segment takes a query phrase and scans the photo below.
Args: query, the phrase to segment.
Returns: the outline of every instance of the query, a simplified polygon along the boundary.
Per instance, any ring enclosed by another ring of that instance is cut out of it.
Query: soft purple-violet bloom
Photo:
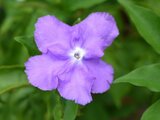
[[[108,64],[101,60],[101,58],[104,54],[104,50],[109,46],[110,46],[114,39],[118,36],[119,32],[114,19],[110,14],[102,12],[98,12],[90,14],[86,19],[79,23],[73,26],[70,26],[58,20],[56,17],[48,15],[46,16],[40,17],[35,25],[35,30],[34,35],[36,43],[39,49],[42,53],[42,55],[38,55],[30,58],[25,64],[26,69],[25,71],[28,77],[30,83],[34,86],[44,91],[49,90],[57,89],[62,97],[69,100],[73,100],[79,104],[84,105],[92,101],[91,93],[102,93],[108,90],[113,80],[113,74],[114,72],[112,66]]]

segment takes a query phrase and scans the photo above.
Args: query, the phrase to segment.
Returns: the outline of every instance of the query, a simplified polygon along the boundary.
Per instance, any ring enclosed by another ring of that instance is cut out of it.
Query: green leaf
[[[158,53],[160,53],[160,33],[159,35],[160,27],[160,17],[158,16],[153,12],[149,9],[136,5],[130,0],[118,0],[121,5],[123,5],[123,6],[126,10],[126,11],[135,25],[137,29],[141,35]]]
[[[138,68],[129,73],[128,74],[121,77],[120,77],[113,82],[115,83],[129,83],[134,85],[139,86],[145,87],[153,91],[158,92],[160,91],[160,63],[158,64],[149,65],[142,67]]]
[[[84,8],[88,8],[93,6],[97,4],[99,4],[105,1],[106,0],[76,0],[76,3],[75,0],[62,0],[63,4],[72,11],[76,10],[77,9]]]
[[[29,55],[33,56],[34,55],[40,54],[40,53],[35,43],[33,36],[23,36],[19,37],[15,37],[15,40],[25,46],[28,51]]]
[[[68,101],[67,100],[65,109],[64,114],[64,120],[75,120],[77,113],[78,109],[78,105],[76,104],[72,101]]]
[[[18,66],[3,66],[5,67],[0,67],[0,94],[2,94],[9,91],[13,90],[20,87],[24,87],[28,85],[27,79],[25,74],[24,71],[24,67]]]
[[[156,102],[147,109],[143,114],[141,120],[160,120],[160,113],[159,115],[160,111],[160,100],[159,100]]]
[[[62,116],[63,112],[62,113],[63,109],[62,102],[60,96],[57,92],[54,91],[53,95],[54,93],[54,99],[53,100],[55,104],[53,111],[53,116],[54,120],[62,120]]]

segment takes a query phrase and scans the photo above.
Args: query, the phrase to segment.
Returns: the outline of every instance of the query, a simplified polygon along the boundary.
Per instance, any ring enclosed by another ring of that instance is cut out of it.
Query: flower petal
[[[74,29],[78,29],[75,31],[80,31],[77,33],[81,34],[81,41],[83,41],[83,45],[82,45],[86,50],[88,54],[86,57],[88,58],[93,57],[102,57],[103,55],[103,50],[110,45],[117,36],[118,36],[119,32],[115,21],[113,17],[109,13],[101,12],[96,12],[91,14],[85,19],[80,23],[74,26],[73,25]]]
[[[56,75],[57,73],[65,63],[64,61],[57,60],[50,56],[46,54],[42,54],[44,55],[40,55],[32,57],[25,63],[26,70],[25,71],[28,77],[29,82],[34,86],[38,87],[40,89],[45,90],[49,90],[56,89],[58,84],[58,79]]]
[[[54,16],[46,15],[48,16],[44,16],[38,19],[37,23],[35,25],[35,30],[34,34],[36,43],[39,49],[42,53],[46,53],[48,49],[50,49],[52,50],[49,50],[56,53],[57,53],[56,49],[51,49],[52,48],[58,45],[59,46],[63,47],[64,49],[64,50],[68,48],[69,48],[69,44],[70,36],[69,32],[70,26],[69,26],[66,24],[60,21],[55,17]],[[59,54],[59,51],[58,52]]]
[[[110,84],[112,83],[113,79],[113,71],[114,73],[112,66],[107,64],[101,60],[87,60],[89,61],[84,61],[84,64],[88,67],[89,71],[93,74],[95,78],[92,88],[92,93],[102,93],[106,91],[110,88]]]
[[[91,102],[92,99],[91,94],[91,88],[93,81],[94,80],[90,78],[87,73],[84,69],[84,68],[77,66],[79,67],[77,67],[73,69],[68,72],[65,73],[59,77],[60,81],[59,83],[58,90],[61,96],[65,98],[70,100],[74,100],[75,102],[79,104],[84,105],[90,102]]]

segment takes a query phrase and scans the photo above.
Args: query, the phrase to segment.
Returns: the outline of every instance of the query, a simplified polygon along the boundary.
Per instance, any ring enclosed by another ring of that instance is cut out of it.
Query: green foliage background
[[[0,0],[0,120],[75,120],[140,120],[160,120],[160,54],[160,0],[80,0]],[[98,11],[108,12],[114,16],[117,22],[117,24],[120,30],[120,35],[114,42],[105,52],[103,59],[114,66],[115,70],[115,80],[108,92],[101,94],[93,95],[93,102],[85,106],[79,106],[70,101],[67,101],[61,98],[56,91],[45,92],[33,87],[29,85],[25,74],[24,73],[24,63],[29,57],[38,54],[40,54],[36,47],[33,37],[34,25],[38,17],[49,14],[55,16],[68,24],[73,25],[80,17],[82,21],[88,14]]]

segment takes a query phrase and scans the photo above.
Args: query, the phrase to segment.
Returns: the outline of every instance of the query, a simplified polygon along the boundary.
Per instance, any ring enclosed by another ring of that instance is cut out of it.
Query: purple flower
[[[104,54],[104,49],[111,45],[112,41],[117,37],[119,33],[114,18],[110,14],[106,13],[97,12],[91,14],[84,20],[78,24],[70,26],[60,21],[54,16],[44,16],[38,19],[37,23],[35,25],[35,31],[34,35],[36,43],[39,49],[42,53],[42,55],[38,55],[30,58],[25,64],[26,68],[25,71],[28,77],[29,81],[33,86],[37,87],[42,90],[50,90],[57,89],[62,97],[70,100],[74,100],[76,103],[84,105],[91,102],[92,98],[91,93],[102,93],[108,90],[113,79],[113,69],[111,65],[107,64],[100,59]]]

